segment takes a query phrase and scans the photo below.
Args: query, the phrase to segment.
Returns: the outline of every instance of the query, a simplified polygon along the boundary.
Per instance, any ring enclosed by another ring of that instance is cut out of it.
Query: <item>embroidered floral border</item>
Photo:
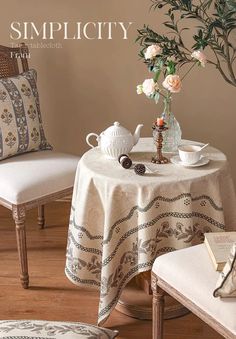
[[[95,233],[88,227],[87,223],[80,223],[75,212],[75,205],[71,210],[70,226],[68,235],[67,258],[65,272],[70,280],[79,285],[93,286],[100,289],[100,297],[98,321],[100,323],[106,319],[116,304],[125,285],[136,275],[141,272],[150,270],[156,257],[161,254],[203,242],[204,233],[214,231],[223,231],[225,227],[222,207],[216,204],[209,195],[201,195],[194,197],[189,193],[183,193],[177,196],[169,198],[158,196],[153,199],[144,207],[136,206],[131,207],[127,213],[119,218],[109,227],[105,237],[99,231]],[[125,248],[121,255],[120,248]],[[140,223],[140,215],[143,222]]]

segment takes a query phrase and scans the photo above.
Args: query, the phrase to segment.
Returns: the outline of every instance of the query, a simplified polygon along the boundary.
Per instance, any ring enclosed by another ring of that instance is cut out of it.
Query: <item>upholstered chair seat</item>
[[[118,332],[103,328],[92,325],[76,322],[62,322],[48,321],[36,320],[38,321],[30,320],[2,320],[0,323],[0,338],[5,339],[72,339],[90,339],[94,338],[105,339],[111,339],[115,338],[118,334]]]
[[[175,298],[210,325],[227,338],[236,338],[236,298],[215,298],[213,295],[219,275],[214,268],[207,250],[205,244],[195,246],[169,253],[159,257],[156,259],[152,270],[153,274],[152,285],[154,292],[154,303],[155,305],[155,293],[160,294],[158,288],[168,293]],[[162,338],[162,333],[160,320],[155,318],[158,314],[158,310],[153,320],[154,322],[154,338]],[[157,321],[159,328],[155,327]],[[154,314],[156,309],[154,305]]]
[[[79,159],[77,156],[51,151],[42,151],[40,152],[32,152],[6,159],[0,162],[0,198],[3,199],[12,204],[22,204],[61,191],[65,190],[73,186],[75,173]]]

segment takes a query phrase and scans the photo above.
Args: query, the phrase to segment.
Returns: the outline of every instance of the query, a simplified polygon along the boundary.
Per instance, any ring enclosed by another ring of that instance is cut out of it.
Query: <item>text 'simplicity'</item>
[[[70,23],[68,22],[44,22],[40,24],[37,24],[33,22],[21,22],[13,21],[10,26],[10,38],[14,40],[32,40],[36,38],[40,38],[43,40],[52,40],[56,39],[61,38],[65,40],[79,40],[83,39],[92,40],[101,40],[105,39],[110,40],[116,38],[122,39],[124,40],[128,39],[128,31],[133,22],[85,22],[87,23],[79,22]]]

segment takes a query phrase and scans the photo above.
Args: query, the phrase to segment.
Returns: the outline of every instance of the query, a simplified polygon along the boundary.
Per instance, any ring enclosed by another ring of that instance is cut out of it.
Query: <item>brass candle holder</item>
[[[153,156],[151,161],[152,163],[163,164],[169,163],[169,159],[163,156],[162,151],[163,136],[162,133],[167,130],[168,130],[168,127],[166,127],[166,123],[164,121],[162,125],[158,125],[157,123],[154,123],[152,129],[156,131],[156,138],[155,142],[157,150],[157,154],[154,158]]]

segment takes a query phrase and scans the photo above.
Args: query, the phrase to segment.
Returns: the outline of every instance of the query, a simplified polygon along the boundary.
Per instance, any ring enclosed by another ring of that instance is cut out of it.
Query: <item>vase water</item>
[[[162,147],[163,152],[169,152],[173,153],[178,151],[178,146],[180,145],[182,133],[180,126],[173,113],[172,112],[171,107],[171,103],[172,101],[171,96],[168,96],[164,98],[164,110],[162,114],[163,119],[166,124],[166,127],[169,129],[164,132],[163,133],[163,149]]]

